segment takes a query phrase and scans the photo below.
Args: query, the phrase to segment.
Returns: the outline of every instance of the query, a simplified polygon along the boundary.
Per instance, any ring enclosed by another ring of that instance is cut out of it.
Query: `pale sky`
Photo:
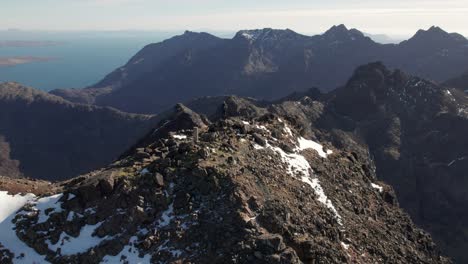
[[[242,29],[271,27],[276,28],[289,28],[302,33],[320,33],[335,24],[342,24],[370,33],[381,33],[391,35],[411,35],[421,28],[426,29],[433,25],[437,25],[450,32],[458,32],[468,37],[468,0],[368,0],[364,1],[350,0],[194,0],[0,0],[0,30],[10,28],[30,30],[192,30],[236,31]]]

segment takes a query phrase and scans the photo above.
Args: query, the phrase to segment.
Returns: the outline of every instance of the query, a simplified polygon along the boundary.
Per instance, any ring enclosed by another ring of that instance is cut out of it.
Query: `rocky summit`
[[[326,133],[309,125],[304,127],[304,115],[310,123],[316,123],[326,108],[324,104],[306,97],[293,101],[286,101],[264,107],[244,99],[229,96],[209,119],[180,105],[149,134],[117,161],[102,169],[67,181],[54,184],[21,180],[2,180],[0,224],[0,263],[7,263],[308,263],[451,263],[448,259],[440,254],[430,236],[413,224],[408,215],[399,208],[397,197],[391,187],[377,179],[374,164],[367,149],[345,133]]]

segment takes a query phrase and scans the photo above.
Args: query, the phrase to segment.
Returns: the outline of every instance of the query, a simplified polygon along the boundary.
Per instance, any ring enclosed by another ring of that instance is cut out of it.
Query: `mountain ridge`
[[[378,44],[357,29],[349,29],[343,24],[331,28],[321,35],[307,36],[299,34],[289,29],[279,30],[270,28],[255,30],[241,30],[231,39],[223,39],[204,33],[187,33],[156,44],[149,45],[132,58],[126,65],[116,70],[94,86],[81,90],[57,90],[52,93],[73,101],[112,106],[126,112],[147,113],[156,113],[178,102],[186,101],[196,97],[228,95],[233,94],[260,99],[273,100],[283,97],[295,91],[303,91],[313,87],[318,87],[325,91],[329,91],[344,84],[357,66],[374,61],[382,61],[391,68],[398,68],[421,77],[441,82],[457,75],[464,68],[468,67],[468,41],[460,35],[448,33],[437,27],[419,31],[411,38],[398,44]],[[163,92],[167,95],[163,99],[157,96]],[[424,44],[429,41],[430,45]]]
[[[23,176],[53,180],[58,176],[67,178],[81,174],[109,163],[147,131],[152,125],[154,117],[142,115],[124,113],[116,109],[96,106],[72,103],[60,97],[15,83],[1,83],[0,88],[0,137],[5,142],[0,146],[1,153],[10,169],[3,171],[4,176]],[[16,170],[10,168],[14,166]]]
[[[133,149],[117,161],[102,169],[52,186],[41,196],[18,196],[16,192],[0,192],[5,199],[19,202],[18,211],[7,215],[6,222],[14,220],[15,231],[11,226],[0,225],[1,231],[10,238],[0,237],[0,259],[7,263],[18,257],[26,260],[59,263],[173,262],[214,263],[308,263],[316,261],[330,263],[369,263],[378,261],[396,263],[451,263],[449,259],[441,255],[429,235],[416,227],[400,208],[392,188],[377,180],[372,163],[366,150],[355,144],[344,150],[327,140],[327,135],[312,127],[301,127],[301,117],[287,114],[291,112],[315,112],[318,118],[324,109],[322,103],[305,98],[263,108],[239,97],[228,97],[211,123],[203,120],[201,116],[181,105],[176,106],[175,112],[183,113],[168,118],[174,125],[165,132],[143,138],[144,145]],[[154,127],[155,134],[165,128],[167,122]],[[16,182],[17,189],[23,189],[29,182]]]

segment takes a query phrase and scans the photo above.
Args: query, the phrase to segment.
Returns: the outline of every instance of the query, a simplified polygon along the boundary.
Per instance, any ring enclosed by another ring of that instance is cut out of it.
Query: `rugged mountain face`
[[[79,175],[104,166],[116,158],[124,151],[131,146],[155,124],[154,117],[122,113],[113,109],[93,106],[74,104],[52,95],[14,83],[0,84],[0,174],[4,176],[17,177],[22,175],[35,178],[53,180],[64,179]]]
[[[222,39],[206,33],[198,33],[187,31],[183,35],[174,37],[159,43],[151,44],[146,46],[133,57],[129,61],[126,65],[117,69],[109,74],[102,80],[91,87],[87,88],[83,91],[78,89],[63,89],[55,90],[51,93],[62,97],[73,102],[93,104],[97,97],[101,97],[130,83],[137,81],[145,76],[145,74],[150,74],[158,71],[162,67],[167,64],[175,57],[181,55],[187,55],[187,61],[191,53],[210,48],[222,42]]]
[[[443,81],[461,74],[468,66],[468,41],[460,35],[448,33],[437,27],[433,27],[426,31],[420,30],[412,38],[397,45],[392,44],[384,45],[375,42],[356,29],[348,29],[343,25],[333,27],[322,35],[312,36],[304,36],[289,30],[264,29],[258,30],[244,30],[237,33],[233,39],[225,40],[203,33],[189,32],[160,43],[150,45],[142,50],[124,66],[113,72],[95,86],[81,90],[63,90],[51,92],[69,100],[116,107],[122,111],[144,113],[156,113],[168,108],[178,102],[183,102],[202,96],[217,96],[231,94],[269,100],[281,98],[295,91],[301,91],[318,86],[326,92],[344,84],[349,78],[357,66],[375,61],[383,61],[387,65],[432,80]]]
[[[449,80],[443,83],[444,86],[449,87],[457,88],[458,89],[465,92],[466,93],[468,93],[468,70],[467,72],[460,76]]]
[[[445,88],[419,78],[406,75],[399,71],[391,71],[378,63],[360,67],[346,86],[333,92],[327,104],[328,111],[337,117],[322,122],[323,128],[328,130],[339,129],[355,135],[362,140],[363,145],[367,145],[376,164],[378,177],[395,187],[401,204],[410,214],[415,222],[432,233],[439,245],[460,263],[466,263],[468,259],[466,252],[468,237],[465,231],[468,215],[465,209],[468,205],[467,179],[468,157],[466,131],[468,131],[468,100],[460,90]]]
[[[211,121],[182,106],[177,106],[173,114],[144,139],[140,145],[106,168],[50,187],[50,193],[40,197],[30,194],[23,196],[13,193],[0,192],[0,202],[14,204],[7,213],[2,210],[0,225],[0,258],[3,263],[36,261],[58,263],[337,263],[450,263],[436,249],[429,235],[414,226],[409,218],[399,207],[392,188],[377,180],[372,162],[366,150],[345,133],[331,135],[316,129],[314,124],[324,112],[325,104],[307,98],[297,101],[289,101],[265,108],[255,105],[251,101],[231,97],[226,100]],[[330,142],[328,138],[347,143],[347,150]],[[25,182],[16,181],[8,187],[24,188]],[[306,119],[309,125],[303,126]]]
[[[11,151],[9,143],[4,140],[6,139],[2,136],[0,136],[0,175],[7,175],[13,178],[21,177],[22,175],[19,168],[19,161],[11,159],[10,154]]]
[[[468,54],[468,40],[460,34],[446,32],[438,27],[432,27],[426,31],[421,30],[416,33],[414,37],[401,43],[394,52],[389,53],[389,57],[384,62],[389,65],[400,69],[412,74],[435,81],[441,82],[459,75],[468,68],[466,61]]]

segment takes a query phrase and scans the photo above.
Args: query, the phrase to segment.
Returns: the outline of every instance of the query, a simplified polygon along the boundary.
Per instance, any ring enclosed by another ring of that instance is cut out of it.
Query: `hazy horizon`
[[[378,1],[330,0],[325,3],[319,3],[303,0],[298,0],[285,2],[277,0],[252,2],[244,0],[233,2],[222,2],[211,0],[201,0],[196,2],[189,0],[182,0],[170,2],[159,0],[19,0],[3,3],[0,12],[0,24],[6,29],[56,31],[180,31],[184,30],[222,32],[234,32],[241,29],[262,28],[288,28],[303,34],[317,34],[323,32],[333,25],[344,24],[350,28],[356,28],[369,34],[383,34],[391,36],[410,36],[420,29],[426,29],[433,25],[439,26],[449,32],[457,32],[467,36],[468,32],[465,20],[468,13],[468,2],[464,0],[435,1],[415,0]]]
[[[223,38],[230,38],[234,37],[236,33],[242,30],[248,30],[270,28],[268,27],[253,27],[251,28],[241,28],[234,30],[216,30],[207,28],[195,29],[154,30],[125,29],[105,30],[43,30],[37,29],[33,30],[17,29],[0,29],[0,40],[4,40],[39,39],[44,40],[46,36],[51,40],[59,40],[63,38],[67,39],[71,37],[75,37],[79,38],[86,37],[100,37],[104,38],[111,37],[126,37],[130,38],[153,34],[164,35],[168,38],[182,34],[186,31],[201,32],[205,32]],[[407,34],[389,34],[385,32],[372,32],[361,30],[360,28],[350,27],[345,24],[348,29],[356,29],[371,37],[377,37],[373,40],[378,42],[380,38],[387,38],[395,43],[411,38],[419,30],[427,30],[432,26],[439,26],[437,25],[432,25],[428,27],[415,29],[414,32]],[[337,22],[336,24],[332,24],[324,30],[319,32],[312,31],[308,32],[295,30],[294,28],[272,28],[275,29],[289,29],[303,35],[312,36],[322,34],[334,26],[341,25]],[[459,33],[468,38],[468,34],[466,35],[456,31],[452,31],[442,27],[441,28],[450,33]]]

